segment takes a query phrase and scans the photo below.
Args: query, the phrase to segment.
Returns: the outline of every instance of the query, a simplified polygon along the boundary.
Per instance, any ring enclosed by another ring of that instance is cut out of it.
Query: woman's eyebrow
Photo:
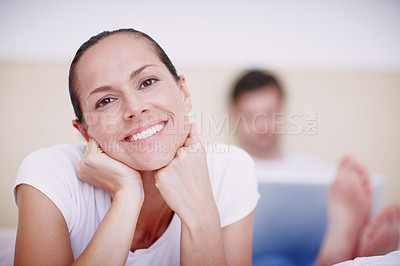
[[[136,77],[138,75],[145,69],[148,67],[153,66],[157,66],[152,64],[148,64],[146,65],[145,65],[132,72],[130,76],[130,79],[132,79]],[[93,94],[110,90],[112,90],[112,88],[113,87],[105,85],[107,86],[102,86],[97,88],[90,92],[87,98],[88,98]]]
[[[130,79],[132,79],[136,77],[138,75],[145,69],[148,67],[153,66],[157,66],[152,64],[148,64],[146,65],[145,65],[132,72],[130,76]]]
[[[111,86],[109,86],[105,85],[107,86],[102,86],[97,88],[90,92],[87,98],[88,98],[94,94],[97,93],[106,91],[111,90],[112,90]]]

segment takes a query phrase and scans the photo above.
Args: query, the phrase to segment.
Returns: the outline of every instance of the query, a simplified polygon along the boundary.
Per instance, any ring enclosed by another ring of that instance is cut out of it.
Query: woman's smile
[[[129,142],[133,144],[140,144],[149,143],[153,141],[159,137],[160,135],[164,133],[166,124],[168,123],[168,119],[167,121],[157,121],[155,122],[153,121],[139,127],[131,131],[122,141],[125,142]]]

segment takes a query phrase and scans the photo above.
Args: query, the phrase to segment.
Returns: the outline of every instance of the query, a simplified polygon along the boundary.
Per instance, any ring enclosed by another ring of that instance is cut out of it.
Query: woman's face
[[[176,80],[154,52],[153,46],[148,40],[129,33],[119,33],[107,37],[87,50],[80,59],[75,67],[77,93],[79,97],[84,118],[84,124],[79,127],[83,134],[94,138],[108,155],[137,170],[155,170],[167,165],[174,157],[178,148],[182,146],[185,141],[189,131],[189,123],[187,114],[191,109],[190,95],[185,83],[184,79]]]

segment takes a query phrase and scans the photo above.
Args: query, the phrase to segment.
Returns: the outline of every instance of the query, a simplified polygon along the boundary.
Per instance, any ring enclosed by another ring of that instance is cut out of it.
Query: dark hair
[[[157,42],[152,39],[151,37],[144,33],[134,29],[129,28],[125,29],[120,29],[112,31],[104,31],[92,37],[87,41],[80,46],[75,55],[71,63],[69,71],[69,91],[71,100],[74,110],[76,117],[77,123],[83,123],[83,116],[78,95],[77,94],[75,71],[76,65],[81,57],[89,48],[93,46],[101,40],[109,36],[113,35],[117,33],[131,33],[141,37],[143,37],[152,43],[154,46],[155,51],[164,65],[165,65],[173,77],[178,80],[179,78],[176,70],[174,66],[167,55]]]
[[[252,70],[247,72],[238,79],[233,87],[232,96],[232,102],[235,103],[242,94],[246,92],[258,90],[270,85],[275,85],[276,88],[282,100],[284,97],[284,92],[280,82],[276,76],[271,73],[266,72],[258,70]]]

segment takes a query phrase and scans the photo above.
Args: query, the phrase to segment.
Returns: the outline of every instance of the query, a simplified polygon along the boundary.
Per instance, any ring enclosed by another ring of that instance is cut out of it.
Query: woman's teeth
[[[155,125],[143,131],[126,138],[126,140],[130,142],[139,140],[150,137],[163,129],[165,125],[165,122],[162,122],[162,123]]]

